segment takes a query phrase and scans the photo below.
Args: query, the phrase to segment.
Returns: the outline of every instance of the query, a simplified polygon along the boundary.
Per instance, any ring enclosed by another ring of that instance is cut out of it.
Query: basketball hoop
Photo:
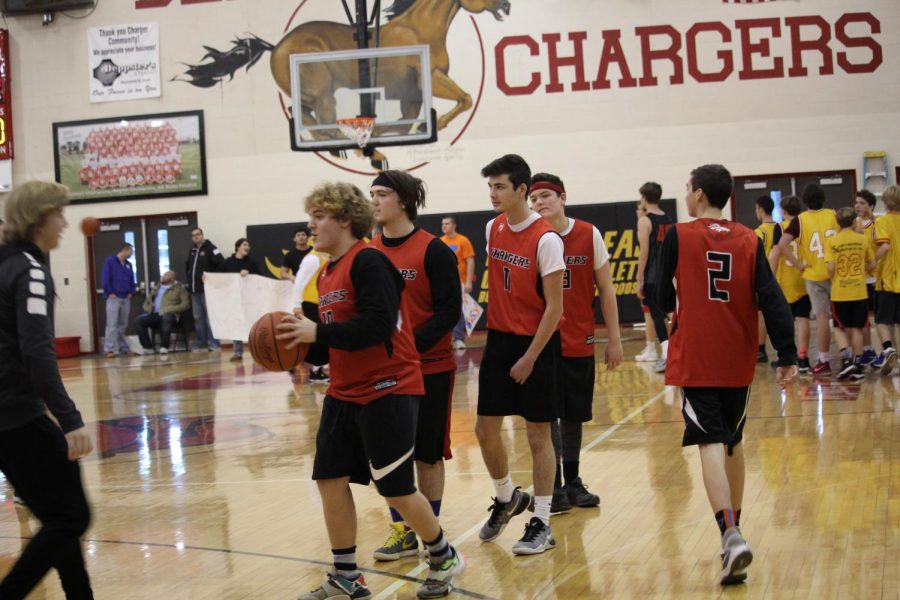
[[[349,139],[354,140],[360,148],[364,148],[368,142],[374,129],[375,121],[375,117],[357,117],[351,118],[336,119],[336,123],[343,135]]]

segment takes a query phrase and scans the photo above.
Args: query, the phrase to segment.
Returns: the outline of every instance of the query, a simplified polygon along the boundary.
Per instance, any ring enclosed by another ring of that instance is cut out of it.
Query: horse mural
[[[450,60],[446,45],[446,38],[453,20],[460,9],[476,14],[489,11],[498,21],[510,13],[510,0],[396,0],[387,10],[387,20],[378,33],[379,47],[429,45],[432,91],[432,97],[456,102],[452,108],[437,118],[437,129],[444,129],[453,119],[472,108],[472,97],[449,76]],[[274,47],[257,36],[236,39],[231,49],[225,52],[206,46],[205,64],[189,65],[184,75],[172,79],[207,88],[232,76],[243,65],[249,70],[265,51],[271,51],[270,66],[274,80],[284,95],[291,96],[290,55],[294,54],[356,49],[355,26],[329,21],[311,21],[299,25],[286,34]],[[301,105],[303,122],[308,125],[333,124],[335,120],[335,91],[341,88],[360,88],[357,69],[310,64],[303,66],[303,95]],[[405,64],[394,64],[390,70],[379,68],[378,79],[385,87],[385,98],[399,100],[403,118],[414,118],[421,109],[420,73],[418,63],[411,61]],[[386,158],[377,150],[372,157],[372,166],[386,169]],[[334,136],[326,132],[319,132],[321,136]],[[345,152],[332,153],[345,158]]]

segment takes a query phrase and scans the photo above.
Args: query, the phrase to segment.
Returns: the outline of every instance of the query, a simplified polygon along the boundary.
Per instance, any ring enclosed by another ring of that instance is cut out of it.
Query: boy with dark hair
[[[640,250],[637,279],[637,293],[639,300],[649,308],[657,338],[661,348],[661,354],[654,368],[655,372],[660,373],[665,371],[667,359],[668,341],[668,331],[666,323],[666,313],[655,302],[653,296],[649,291],[656,285],[658,278],[658,256],[659,248],[666,233],[674,224],[674,220],[659,207],[662,191],[661,186],[654,182],[647,182],[639,188],[641,206],[646,210],[646,214],[639,219],[637,225]]]
[[[778,251],[777,241],[768,256],[770,266],[783,293],[790,306],[796,330],[796,341],[798,348],[798,367],[799,373],[808,373],[810,369],[808,353],[810,330],[809,320],[811,313],[811,305],[801,270],[788,263],[786,257]],[[789,225],[792,219],[796,218],[803,210],[803,206],[799,197],[792,195],[782,197],[780,204],[785,219],[781,223],[776,225],[774,237],[780,239],[783,232]],[[796,240],[789,245],[789,250],[796,255]],[[777,361],[773,361],[772,367],[777,369]]]
[[[259,268],[255,261],[249,255],[251,247],[247,238],[242,238],[237,239],[234,245],[234,253],[224,261],[220,271],[226,273],[235,273],[245,277],[251,274],[259,275]],[[229,361],[234,362],[239,362],[242,360],[244,344],[242,340],[233,340],[233,354]]]
[[[206,239],[201,228],[196,227],[190,232],[193,244],[186,262],[186,271],[187,275],[186,284],[191,295],[191,308],[195,323],[195,329],[197,337],[197,343],[194,350],[201,350],[205,348],[212,352],[220,348],[220,343],[212,334],[206,301],[203,277],[204,273],[217,271],[225,261],[221,252],[211,241]]]
[[[900,324],[900,187],[892,185],[883,190],[882,199],[889,212],[877,218],[875,224],[875,241],[877,245],[876,258],[879,262],[879,274],[881,291],[878,295],[878,306],[875,320],[884,350],[872,364],[873,368],[880,370],[883,375],[889,375],[898,359],[896,350],[892,344],[894,327]]]
[[[526,526],[524,535],[513,547],[514,554],[536,554],[556,546],[549,524],[554,474],[554,456],[549,424],[560,416],[558,377],[561,353],[560,335],[557,330],[563,308],[563,242],[550,224],[528,208],[527,199],[532,175],[525,160],[516,155],[507,155],[492,162],[482,170],[482,176],[487,177],[492,205],[500,215],[488,223],[486,229],[489,298],[488,317],[488,335],[479,375],[478,414],[475,427],[484,460],[494,485],[496,496],[490,509],[491,515],[478,534],[484,542],[499,536],[512,516],[519,514],[531,503],[530,495],[514,487],[510,476],[507,453],[499,435],[504,416],[517,415],[524,417],[532,462],[535,515]]]
[[[866,273],[875,267],[874,252],[871,246],[867,244],[864,236],[853,229],[856,218],[854,208],[842,207],[836,211],[836,219],[841,228],[839,232],[826,240],[825,260],[831,279],[831,295],[833,318],[835,325],[845,332],[852,350],[852,355],[847,347],[841,348],[842,364],[837,379],[861,380],[864,376],[861,360],[863,342],[862,329],[865,325],[867,314],[867,294],[865,286]]]
[[[825,191],[817,184],[808,184],[802,192],[802,202],[809,209],[793,219],[784,231],[777,246],[779,253],[784,256],[790,264],[801,270],[816,320],[818,351],[817,364],[811,369],[814,375],[827,375],[831,373],[829,348],[831,343],[830,324],[831,315],[830,296],[830,288],[831,282],[824,262],[826,238],[836,235],[838,227],[833,210],[823,208],[825,201]],[[790,243],[797,239],[798,257],[790,250]]]
[[[757,198],[755,202],[755,213],[760,224],[754,231],[762,241],[766,257],[768,256],[774,244],[778,243],[781,233],[773,219],[774,202],[770,196],[766,195]],[[765,324],[761,314],[758,314],[758,333],[759,345],[757,359],[757,363],[768,363],[768,358],[765,342],[766,338]]]
[[[281,279],[294,279],[299,271],[299,268],[303,260],[313,248],[309,243],[310,237],[310,231],[307,226],[302,225],[295,230],[292,239],[294,246],[284,255],[281,267],[280,276]]]
[[[867,242],[872,248],[874,253],[877,249],[875,242],[875,220],[874,211],[877,199],[871,191],[863,189],[856,192],[854,203],[854,207],[857,217],[854,229],[863,234]],[[877,273],[867,273],[866,280],[868,312],[871,318],[871,323],[875,323],[875,316],[877,304],[876,299],[876,291]],[[877,357],[872,340],[872,333],[868,324],[863,329],[863,353],[861,357],[860,364],[864,366],[870,365]]]
[[[383,171],[375,178],[369,190],[376,223],[381,226],[383,233],[373,238],[370,246],[377,248],[387,256],[405,281],[403,296],[410,309],[411,325],[423,375],[425,394],[419,406],[415,438],[415,465],[419,489],[428,500],[435,517],[439,517],[444,487],[444,459],[451,459],[449,426],[456,364],[451,345],[452,331],[462,310],[456,258],[448,246],[416,225],[414,219],[418,209],[425,207],[425,187],[421,180],[403,171]],[[376,560],[393,560],[418,554],[416,535],[398,510],[391,508],[392,531],[384,545],[373,553]]]
[[[721,585],[743,582],[753,555],[739,528],[744,482],[743,433],[749,389],[755,370],[757,310],[762,310],[772,342],[778,353],[777,382],[782,385],[796,374],[796,354],[790,310],[768,266],[761,241],[749,228],[722,218],[722,211],[732,193],[732,177],[722,165],[704,165],[692,171],[687,186],[686,203],[693,222],[677,224],[666,236],[660,252],[660,281],[655,291],[660,306],[665,310],[675,310],[665,383],[682,387],[682,413],[686,424],[682,445],[699,445],[704,485],[722,537],[722,568],[719,575]]]
[[[368,598],[372,596],[356,563],[357,516],[349,483],[368,484],[373,478],[377,489],[391,507],[398,510],[423,539],[430,555],[428,577],[416,593],[420,599],[448,596],[454,576],[464,569],[463,559],[449,544],[426,498],[415,489],[413,470],[417,413],[424,389],[402,277],[383,253],[367,245],[363,239],[373,228],[372,206],[357,187],[343,183],[326,183],[313,190],[305,201],[317,251],[328,253],[332,258],[319,275],[319,324],[298,313],[284,318],[278,338],[296,343],[314,343],[328,347],[332,378],[324,401],[317,438],[313,474],[319,489],[335,567],[320,588],[300,596],[300,600],[317,600],[330,597]]]
[[[595,325],[594,308],[595,288],[598,292],[609,339],[605,352],[605,364],[610,371],[621,363],[623,351],[620,337],[615,290],[613,286],[608,252],[598,229],[589,223],[565,216],[566,193],[563,181],[557,176],[539,172],[532,177],[530,196],[532,209],[543,217],[563,239],[565,267],[563,278],[563,310],[566,318],[560,329],[562,341],[561,375],[560,379],[565,415],[550,425],[557,460],[551,513],[565,512],[573,506],[592,507],[600,505],[600,498],[587,490],[579,474],[579,468],[583,423],[592,420],[595,377]],[[561,483],[565,475],[565,488]]]

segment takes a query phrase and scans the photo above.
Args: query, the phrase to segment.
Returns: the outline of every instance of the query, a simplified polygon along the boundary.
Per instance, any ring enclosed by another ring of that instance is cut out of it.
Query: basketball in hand
[[[250,331],[249,338],[249,349],[255,362],[263,368],[270,371],[278,372],[290,370],[304,361],[308,350],[308,344],[301,343],[289,349],[285,347],[291,340],[279,340],[275,338],[279,332],[276,327],[288,313],[278,311],[264,314],[255,322]]]
[[[94,235],[99,232],[101,223],[98,219],[91,217],[86,217],[82,219],[80,224],[81,230],[84,235],[89,237]]]

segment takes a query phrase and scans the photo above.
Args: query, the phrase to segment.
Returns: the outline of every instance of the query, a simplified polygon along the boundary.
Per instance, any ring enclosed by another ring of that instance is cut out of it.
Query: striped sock
[[[436,539],[430,542],[424,542],[429,552],[431,564],[439,564],[452,557],[452,551],[441,529]]]
[[[360,575],[356,560],[356,546],[351,547],[342,549],[332,549],[333,561],[335,570],[335,574],[351,579]]]

